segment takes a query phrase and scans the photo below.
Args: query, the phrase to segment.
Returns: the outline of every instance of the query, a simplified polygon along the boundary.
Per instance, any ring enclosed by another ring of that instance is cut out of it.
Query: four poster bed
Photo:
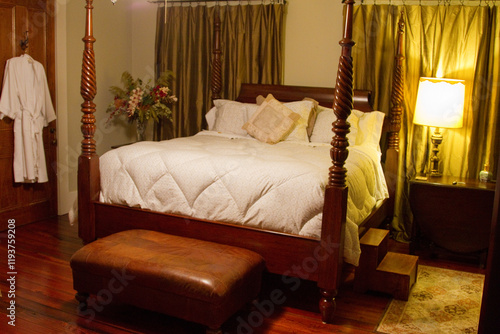
[[[94,135],[96,129],[93,100],[96,93],[96,81],[93,45],[92,0],[87,0],[87,14],[81,90],[83,98],[82,153],[79,159],[78,180],[79,235],[85,243],[120,231],[140,228],[236,246],[252,250],[262,255],[269,272],[316,281],[321,292],[319,304],[323,322],[331,322],[338,288],[341,282],[345,238],[348,213],[348,182],[346,166],[358,167],[358,162],[349,165],[347,147],[350,143],[349,155],[373,155],[356,142],[362,131],[360,124],[355,142],[348,140],[349,126],[348,119],[354,106],[356,116],[360,119],[371,114],[370,92],[353,90],[351,48],[354,43],[351,39],[353,0],[346,1],[344,38],[340,41],[342,49],[335,89],[291,86],[243,84],[237,102],[229,102],[247,111],[251,108],[257,109],[256,97],[271,94],[277,100],[292,108],[294,103],[304,106],[304,98],[313,99],[321,105],[311,137],[320,125],[319,118],[333,121],[333,130],[326,141],[298,143],[286,140],[273,145],[261,142],[245,134],[221,133],[214,127],[195,136],[160,142],[143,142],[107,152],[101,159],[97,156]],[[370,227],[377,226],[392,215],[397,171],[400,121],[402,96],[401,63],[401,47],[398,47],[393,92],[393,107],[383,126],[388,141],[382,181],[382,190],[373,190],[386,194],[379,196],[371,194],[373,202],[360,220],[355,223],[355,239]],[[257,192],[263,192],[272,187],[275,201],[255,210],[251,210],[257,201],[248,192],[262,182],[252,174],[266,173],[271,169],[292,169],[287,165],[281,165],[282,160],[296,160],[300,176],[287,173],[285,178],[292,187],[280,192],[282,184],[277,187],[266,184]],[[322,184],[312,186],[322,200],[316,212],[307,212],[305,222],[294,222],[300,226],[289,230],[286,221],[302,214],[295,209],[304,201],[307,207],[317,205],[303,199],[310,195],[304,175],[324,179]],[[220,99],[220,58],[218,34],[221,22],[215,22],[212,95],[216,99],[214,109],[206,116],[212,115],[222,108],[216,104],[230,103]],[[214,197],[221,187],[203,193],[183,194],[184,201],[173,199],[173,193],[180,188],[196,188],[207,181],[211,185],[223,183],[224,191],[234,185],[236,193],[229,192],[232,202]],[[148,174],[146,166],[126,168],[131,160],[144,160],[157,175]],[[204,208],[190,207],[183,214],[182,207],[192,196],[192,202],[203,202]],[[231,219],[233,212],[243,206],[250,207],[239,217]],[[240,171],[234,177],[221,182],[230,169]],[[221,168],[223,175],[209,175],[209,180],[202,179],[203,174],[211,173]],[[179,164],[188,174],[180,177],[174,167]],[[167,201],[160,205],[174,204],[167,211],[157,207],[157,203]],[[219,167],[227,157],[233,157],[228,167]],[[165,174],[175,181],[173,185],[162,181]],[[145,199],[152,193],[159,194],[147,205]],[[364,173],[377,175],[377,165],[370,162],[374,169]],[[274,160],[274,155],[283,149],[288,152]],[[275,225],[266,228],[266,220],[277,220]],[[354,199],[354,206],[363,205],[365,200]],[[315,172],[305,171],[306,165],[314,165]],[[118,174],[124,174],[129,179],[115,179]],[[191,156],[192,151],[202,151],[202,155]],[[167,166],[164,171],[158,172],[156,166]],[[169,153],[162,153],[165,146],[171,146]],[[218,211],[222,216],[212,215],[211,209]],[[356,253],[349,262],[356,264]],[[182,152],[179,146],[193,145],[188,147]],[[295,182],[298,193],[292,191]],[[174,155],[183,162],[172,160]],[[129,181],[132,188],[124,188]],[[331,122],[325,125],[331,131]],[[375,153],[376,159],[380,160],[380,154]],[[368,179],[369,185],[376,182]],[[260,215],[267,210],[269,215]]]

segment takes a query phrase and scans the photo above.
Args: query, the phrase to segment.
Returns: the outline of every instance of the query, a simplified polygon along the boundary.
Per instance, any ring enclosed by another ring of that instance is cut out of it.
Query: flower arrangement
[[[161,74],[154,86],[150,86],[149,82],[144,86],[142,79],[134,79],[129,72],[125,71],[122,75],[121,80],[123,88],[115,86],[110,87],[110,92],[114,94],[114,100],[108,107],[106,111],[110,113],[110,117],[108,119],[108,123],[115,117],[125,114],[128,118],[130,122],[136,121],[141,124],[150,119],[158,122],[160,117],[165,117],[172,120],[172,112],[169,106],[177,102],[177,98],[168,86],[173,77],[172,72],[168,71]]]

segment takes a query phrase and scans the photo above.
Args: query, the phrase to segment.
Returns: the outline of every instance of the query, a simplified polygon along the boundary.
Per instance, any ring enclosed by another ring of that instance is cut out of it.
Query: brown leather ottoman
[[[220,332],[219,328],[227,319],[246,304],[256,298],[259,292],[264,264],[261,256],[251,251],[245,249],[145,230],[130,230],[111,235],[86,245],[75,253],[70,261],[73,274],[73,285],[77,293],[76,299],[81,302],[80,306],[81,314],[87,316],[92,320],[96,313],[102,310],[104,306],[115,300],[202,324],[208,327],[207,333]],[[94,294],[97,298],[89,297],[89,294]]]

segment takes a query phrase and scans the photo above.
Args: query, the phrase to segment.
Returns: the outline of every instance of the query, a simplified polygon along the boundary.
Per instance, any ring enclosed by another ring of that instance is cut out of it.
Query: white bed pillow
[[[213,130],[215,122],[216,114],[217,107],[213,106],[205,115],[205,118],[207,122],[208,128],[209,131]]]
[[[361,146],[369,146],[380,151],[380,140],[385,114],[379,111],[373,111],[368,113],[353,109],[347,120],[350,124],[350,132],[347,136],[348,141],[350,146],[358,145]],[[326,143],[331,143],[333,135],[332,128],[332,123],[336,120],[336,116],[331,108],[319,107],[319,111],[311,137],[311,142]]]
[[[285,138],[285,141],[296,141],[309,142],[309,138],[307,130],[308,125],[310,116],[314,108],[314,102],[307,100],[303,100],[305,101],[300,101],[284,103],[282,104],[294,112],[300,115],[300,117],[295,123],[295,127],[291,133]]]
[[[240,135],[244,136],[248,134],[242,127],[250,118],[257,109],[259,107],[255,104],[251,104],[228,100],[219,99],[214,101],[214,106],[206,115],[209,130],[217,131],[223,133]]]
[[[375,111],[367,113],[362,112],[358,110],[354,110],[351,112],[358,117],[358,131],[355,142],[356,142],[356,145],[369,146],[380,151],[380,142],[383,125],[385,114],[379,111]]]
[[[337,118],[332,109],[319,106],[317,116],[310,139],[311,142],[324,143],[331,143],[333,135],[332,128],[332,124]],[[347,136],[348,141],[351,146],[356,144],[356,139],[358,131],[358,117],[356,113],[352,112],[351,113],[346,120],[350,123],[350,132]]]
[[[214,101],[214,106],[205,116],[208,126],[208,130],[217,131],[223,133],[247,136],[247,131],[241,127],[249,120],[259,107],[259,104],[243,103],[231,100],[219,99]],[[307,128],[310,123],[310,118],[315,107],[315,103],[311,100],[307,100],[283,103],[278,102],[270,93],[266,99],[272,99],[296,113],[300,115],[299,120],[295,122],[295,126],[288,136],[282,139],[288,141],[302,141],[309,142],[309,137]]]

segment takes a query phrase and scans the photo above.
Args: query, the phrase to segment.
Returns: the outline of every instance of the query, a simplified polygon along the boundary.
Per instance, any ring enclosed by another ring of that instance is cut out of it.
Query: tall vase
[[[146,136],[147,120],[141,121],[138,118],[136,121],[136,127],[137,141],[144,141],[146,140]]]

